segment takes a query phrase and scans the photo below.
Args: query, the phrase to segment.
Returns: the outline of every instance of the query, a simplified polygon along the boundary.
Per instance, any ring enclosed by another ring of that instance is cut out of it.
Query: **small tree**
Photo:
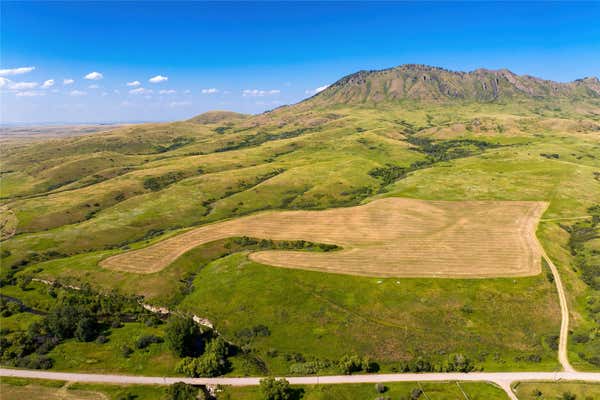
[[[410,399],[413,400],[418,400],[421,396],[423,393],[422,389],[418,388],[414,388],[411,392]]]
[[[564,392],[562,396],[562,400],[576,400],[576,395],[570,392]]]
[[[74,335],[77,340],[81,342],[87,342],[91,341],[96,338],[97,334],[97,325],[96,321],[91,317],[87,316],[82,318],[77,322],[75,331]]]
[[[227,353],[228,349],[226,343],[219,337],[210,341],[206,347],[204,354],[199,357],[186,357],[177,365],[177,371],[191,377],[196,377],[200,376],[211,377],[218,376],[224,374],[228,370]]]
[[[201,332],[191,316],[184,316],[174,315],[169,320],[166,329],[165,341],[171,350],[179,357],[192,356],[196,354],[196,343]]]
[[[183,382],[177,382],[167,387],[167,400],[196,400],[198,389],[192,385],[187,384]]]
[[[22,290],[27,290],[27,289],[29,285],[32,281],[32,276],[30,275],[22,275],[17,279],[18,285]]]
[[[288,381],[284,378],[278,379],[270,377],[269,378],[265,378],[260,381],[260,388],[263,395],[263,400],[287,400],[291,399],[291,389]]]

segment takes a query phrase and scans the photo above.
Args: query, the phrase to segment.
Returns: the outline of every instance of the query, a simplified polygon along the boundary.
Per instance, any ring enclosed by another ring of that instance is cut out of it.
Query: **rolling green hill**
[[[538,230],[538,239],[559,268],[569,294],[571,313],[570,362],[578,369],[600,369],[600,285],[598,257],[600,243],[600,83],[594,77],[563,84],[501,71],[479,70],[465,73],[418,65],[408,65],[381,71],[362,71],[339,80],[324,91],[300,103],[253,116],[213,111],[182,122],[126,126],[91,135],[33,141],[11,140],[2,143],[0,190],[0,227],[2,231],[2,293],[29,302],[48,291],[41,283],[26,291],[17,287],[30,278],[64,281],[77,286],[87,283],[95,290],[145,296],[146,302],[209,317],[226,338],[248,351],[234,358],[233,374],[262,372],[282,374],[310,361],[338,359],[347,353],[373,356],[384,370],[398,370],[403,364],[422,358],[438,363],[457,353],[466,355],[479,369],[555,369],[558,365],[554,349],[561,319],[556,292],[546,274],[529,278],[472,280],[415,278],[379,283],[376,279],[277,269],[247,261],[246,248],[216,243],[189,252],[160,273],[143,275],[105,270],[97,262],[110,255],[147,245],[195,226],[264,210],[285,209],[319,209],[356,205],[386,196],[441,200],[530,200],[550,202]],[[103,345],[66,342],[52,350],[58,367],[68,369],[63,349],[75,348],[90,361]],[[26,329],[28,313],[0,317],[0,322],[16,331]],[[91,370],[128,371],[116,362],[84,364]],[[270,337],[247,337],[242,333],[260,324],[270,328]],[[164,370],[173,370],[172,359],[166,356]]]

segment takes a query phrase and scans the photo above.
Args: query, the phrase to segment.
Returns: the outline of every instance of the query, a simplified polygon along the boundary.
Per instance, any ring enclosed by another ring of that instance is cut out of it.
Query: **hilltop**
[[[320,103],[324,102],[350,104],[368,102],[379,103],[406,99],[428,101],[465,101],[488,102],[525,98],[544,100],[560,98],[585,99],[600,99],[600,82],[597,77],[580,79],[569,83],[561,83],[525,75],[520,76],[506,69],[494,70],[480,69],[470,72],[453,71],[425,65],[409,64],[382,70],[360,71],[344,77],[313,97],[313,100]]]

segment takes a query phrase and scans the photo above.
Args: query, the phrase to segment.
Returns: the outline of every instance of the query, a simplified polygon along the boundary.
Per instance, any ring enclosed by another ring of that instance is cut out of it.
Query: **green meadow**
[[[575,396],[574,399],[590,400],[600,398],[600,384],[596,383],[578,382],[521,382],[513,386],[518,398],[524,400],[544,400],[570,398],[564,395],[569,394]]]
[[[377,398],[411,399],[417,393],[421,393],[419,398],[435,400],[450,400],[466,398],[473,400],[504,400],[508,398],[504,391],[491,384],[474,382],[455,382],[433,383],[424,382],[422,383],[390,383],[384,385],[385,389],[384,393],[379,393],[373,384],[349,384],[305,386],[292,386],[294,398],[305,400],[347,400]],[[224,387],[217,396],[218,400],[258,400],[264,399],[258,387]]]

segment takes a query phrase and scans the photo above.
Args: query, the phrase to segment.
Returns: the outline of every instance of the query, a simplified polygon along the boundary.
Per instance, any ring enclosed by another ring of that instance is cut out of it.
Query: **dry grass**
[[[18,224],[18,220],[15,214],[12,210],[5,206],[0,207],[0,240],[4,240],[8,239],[14,235]]]
[[[268,212],[200,227],[142,249],[114,256],[102,261],[100,265],[110,269],[141,273],[153,273],[163,269],[184,253],[201,244],[228,237],[245,235],[253,237],[280,240],[303,240],[341,245],[344,250],[330,253],[318,253],[294,251],[260,251],[250,255],[253,260],[270,265],[369,276],[442,276],[472,277],[513,276],[530,276],[540,272],[540,246],[535,236],[535,227],[547,204],[539,202],[470,201],[462,202],[431,201],[397,198],[387,198],[356,207],[332,209],[323,211],[294,211]]]
[[[41,386],[34,384],[29,384],[25,386],[16,386],[3,384],[0,386],[1,390],[1,398],[5,400],[41,399],[52,400],[108,400],[107,396],[99,392],[76,390],[68,391],[66,387],[58,388]]]

